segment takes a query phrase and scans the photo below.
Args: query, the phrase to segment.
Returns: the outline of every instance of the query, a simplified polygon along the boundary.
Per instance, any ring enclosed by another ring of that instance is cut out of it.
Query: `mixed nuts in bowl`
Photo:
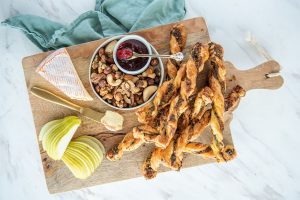
[[[127,74],[121,71],[114,62],[113,53],[114,48],[118,41],[118,40],[124,36],[116,36],[109,39],[100,45],[93,54],[90,64],[89,73],[89,78],[91,86],[96,96],[103,102],[113,108],[121,110],[130,110],[138,108],[144,105],[153,99],[156,93],[158,87],[162,84],[164,77],[164,68],[161,59],[153,58],[146,70],[136,75]],[[153,53],[158,54],[156,50],[150,45]]]

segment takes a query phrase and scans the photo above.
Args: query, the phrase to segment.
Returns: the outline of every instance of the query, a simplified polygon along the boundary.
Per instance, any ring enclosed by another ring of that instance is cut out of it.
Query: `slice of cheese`
[[[88,93],[84,87],[78,75],[69,55],[65,48],[62,48],[47,56],[37,68],[36,72],[40,74],[44,78],[52,84],[59,89],[65,94],[72,99],[88,101],[94,100]]]
[[[104,116],[102,117],[101,122],[108,130],[115,131],[122,130],[123,126],[123,122],[124,120],[123,116],[116,112],[110,111],[106,111]]]

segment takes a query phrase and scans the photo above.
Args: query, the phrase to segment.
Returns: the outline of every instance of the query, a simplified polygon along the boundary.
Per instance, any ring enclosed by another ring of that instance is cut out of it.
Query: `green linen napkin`
[[[181,20],[185,14],[185,4],[184,0],[96,0],[95,11],[89,11],[82,14],[74,21],[69,25],[64,25],[38,16],[28,15],[18,15],[7,19],[0,24],[19,29],[24,32],[31,41],[42,50],[46,51],[99,39],[105,37],[121,34],[151,27]]]

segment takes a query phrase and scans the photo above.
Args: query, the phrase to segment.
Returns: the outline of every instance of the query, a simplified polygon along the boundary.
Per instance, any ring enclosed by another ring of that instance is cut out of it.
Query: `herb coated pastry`
[[[185,27],[181,24],[177,24],[173,26],[171,31],[170,32],[170,43],[169,41],[170,47],[170,53],[173,54],[180,52],[182,52],[186,45],[187,36]],[[173,59],[168,59],[167,62],[166,67],[167,71],[168,79],[174,79],[180,66],[180,63],[176,61]]]

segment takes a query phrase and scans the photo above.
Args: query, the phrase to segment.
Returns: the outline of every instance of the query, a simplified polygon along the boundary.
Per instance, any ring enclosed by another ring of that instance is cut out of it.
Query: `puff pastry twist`
[[[171,54],[176,54],[174,53],[182,52],[186,45],[187,35],[186,30],[183,24],[177,24],[173,26],[171,31],[170,34],[170,40],[169,45],[170,43],[170,48]],[[180,63],[175,61],[174,59],[168,59],[166,66],[168,78],[171,79],[175,78],[178,70],[180,66]]]

